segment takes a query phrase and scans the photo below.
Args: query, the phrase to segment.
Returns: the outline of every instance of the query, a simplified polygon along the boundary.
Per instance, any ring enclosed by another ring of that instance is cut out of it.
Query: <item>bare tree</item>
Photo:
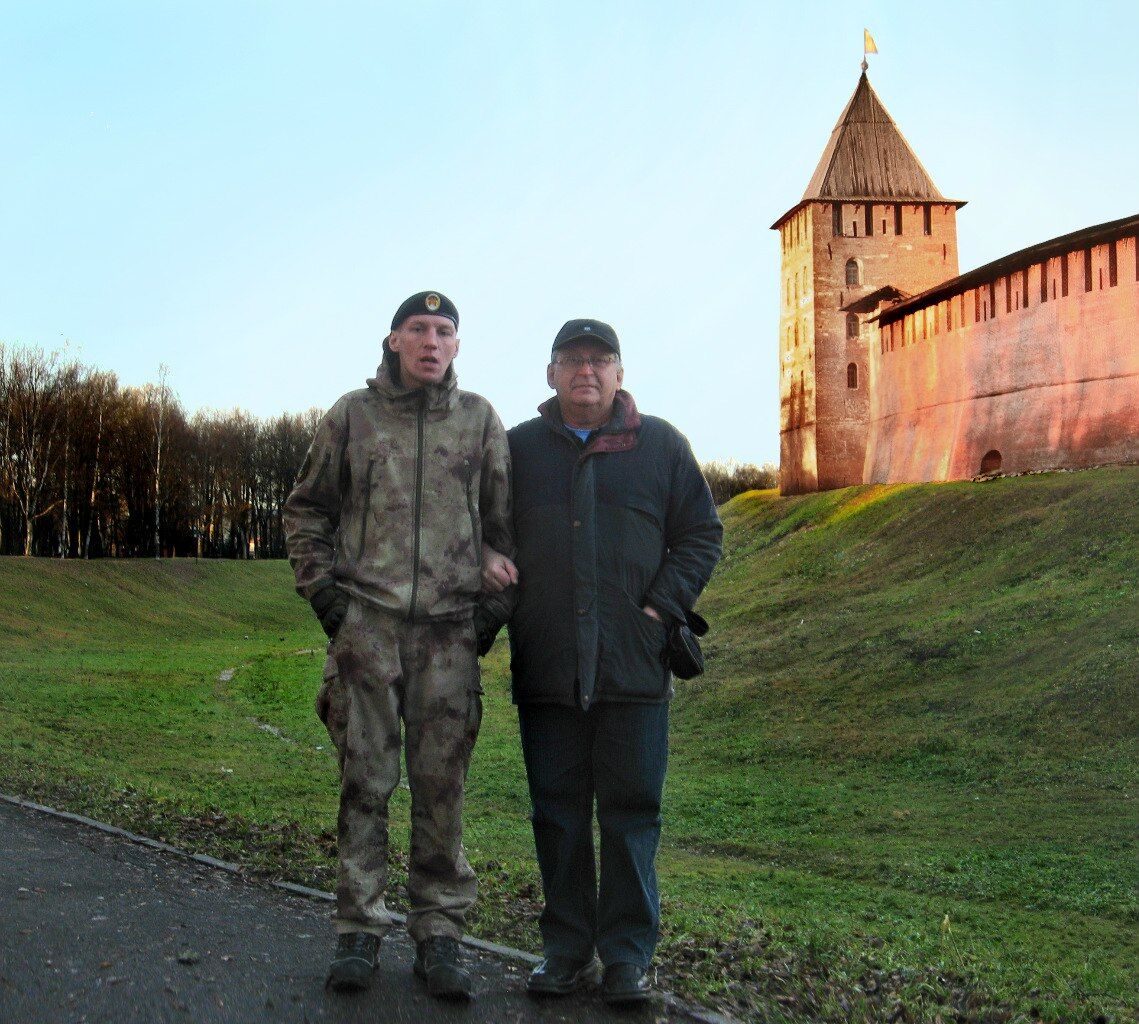
[[[163,446],[165,438],[165,424],[169,390],[166,382],[169,370],[167,364],[159,364],[159,384],[151,390],[151,399],[156,410],[155,419],[155,435],[156,439],[154,481],[154,558],[159,559],[162,553],[160,532],[162,499],[161,483]]]
[[[3,430],[6,448],[6,471],[14,499],[18,505],[24,526],[23,555],[30,556],[32,552],[35,520],[46,511],[41,506],[60,452],[58,428],[64,411],[63,392],[63,376],[58,368],[59,352],[45,354],[40,348],[13,352],[8,358],[6,377],[6,422]]]

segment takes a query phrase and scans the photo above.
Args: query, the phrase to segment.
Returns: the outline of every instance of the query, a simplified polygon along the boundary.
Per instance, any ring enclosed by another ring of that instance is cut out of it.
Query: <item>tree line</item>
[[[165,369],[160,370],[158,383],[124,388],[114,375],[39,349],[0,347],[0,553],[65,557],[182,556],[256,558],[285,556],[281,509],[314,432],[320,410],[261,419],[240,410],[198,412],[189,417],[167,383]]]
[[[199,411],[189,417],[167,383],[166,368],[160,368],[158,382],[138,387],[122,387],[114,374],[83,365],[58,353],[32,348],[7,348],[0,342],[0,553],[62,557],[181,557],[279,558],[286,556],[281,511],[321,416],[320,409],[262,419],[241,411]],[[777,486],[775,467],[711,462],[703,467],[717,505],[744,490]]]

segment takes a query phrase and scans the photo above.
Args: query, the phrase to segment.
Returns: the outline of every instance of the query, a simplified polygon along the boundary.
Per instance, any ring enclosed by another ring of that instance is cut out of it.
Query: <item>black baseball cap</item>
[[[402,303],[394,315],[390,329],[395,330],[408,318],[417,314],[439,315],[450,319],[458,330],[459,321],[458,312],[453,302],[439,291],[424,291],[411,296]]]
[[[567,321],[557,333],[551,350],[555,352],[565,345],[575,341],[593,341],[611,349],[619,358],[621,353],[619,339],[613,327],[596,319],[580,318]]]

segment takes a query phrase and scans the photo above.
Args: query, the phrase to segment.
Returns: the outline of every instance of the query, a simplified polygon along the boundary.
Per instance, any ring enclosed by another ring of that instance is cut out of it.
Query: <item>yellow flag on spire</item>
[[[864,54],[878,53],[877,47],[873,38],[867,29],[864,28]]]

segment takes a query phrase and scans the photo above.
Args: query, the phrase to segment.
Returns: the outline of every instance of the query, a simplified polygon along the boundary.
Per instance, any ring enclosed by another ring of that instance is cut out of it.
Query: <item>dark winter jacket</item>
[[[508,431],[512,462],[516,559],[520,575],[517,604],[509,626],[514,700],[519,703],[559,703],[587,708],[598,700],[665,701],[671,696],[671,678],[663,659],[667,627],[641,611],[646,604],[656,608],[668,623],[693,607],[721,554],[722,527],[706,483],[684,436],[662,419],[639,415],[631,395],[618,391],[611,422],[582,441],[564,426],[556,397],[539,408],[541,415]]]

